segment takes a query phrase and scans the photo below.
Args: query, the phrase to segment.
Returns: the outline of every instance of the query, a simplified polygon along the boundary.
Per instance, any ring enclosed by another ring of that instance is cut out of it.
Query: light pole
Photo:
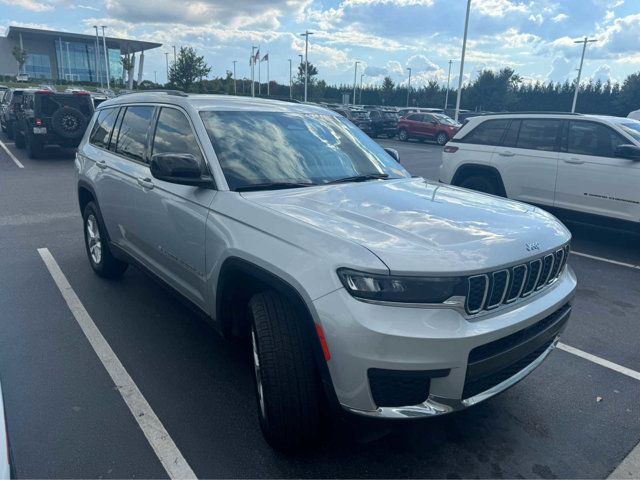
[[[360,102],[361,106],[363,104],[362,101],[363,82],[363,77],[365,76],[364,72],[360,77]]]
[[[233,70],[234,88],[234,95],[237,95],[237,89],[236,70],[236,66],[237,60],[234,60],[233,63]]]
[[[252,47],[252,53],[250,62],[251,66],[251,96],[255,98],[255,55],[256,57],[255,50],[259,47],[253,46]]]
[[[167,84],[169,83],[169,65],[168,58],[169,52],[165,52],[166,66]]]
[[[99,26],[95,25],[94,26],[96,33],[96,53],[95,57],[96,65],[96,75],[100,82],[101,89],[103,85],[102,79],[100,75],[100,71],[99,62],[100,64],[99,55],[99,45],[100,47],[99,36],[98,27]]]
[[[582,43],[583,45],[582,53],[579,67],[578,72],[572,106],[571,113],[575,113],[575,111],[579,89],[583,64],[587,43],[590,43],[598,41],[595,39],[588,39],[588,37],[584,37],[584,39],[579,41],[573,41],[577,44]]]
[[[407,91],[407,95],[406,106],[409,107],[409,101],[411,85],[411,77],[412,69],[408,67],[407,69],[409,72],[408,82]]]
[[[157,84],[157,71],[154,70],[154,83]]]
[[[108,52],[106,44],[106,39],[105,32],[106,26],[103,25],[102,27],[101,25],[103,37],[103,45],[105,57],[105,69],[106,77],[107,89],[110,89],[110,70],[108,58]]]
[[[289,77],[290,95],[289,96],[291,100],[293,98],[292,93],[292,59],[288,59],[289,65]]]
[[[457,123],[458,119],[460,106],[462,84],[463,80],[464,62],[466,50],[466,46],[468,29],[469,16],[470,14],[471,0],[467,0],[467,5],[465,21],[462,51],[461,57],[460,72],[459,77],[457,94],[456,101],[456,106],[454,119]]]
[[[175,45],[171,46],[173,47],[174,63],[175,64],[177,62],[176,47]]]
[[[305,72],[304,95],[304,99],[305,103],[307,101],[308,83],[308,41],[309,35],[312,35],[313,33],[306,30],[305,33],[299,35],[306,37],[305,38]]]
[[[356,104],[356,96],[357,76],[357,72],[358,64],[360,63],[359,61],[355,61],[354,70],[354,75],[353,94],[353,101],[352,103],[354,107]]]
[[[448,101],[449,91],[450,81],[451,69],[453,61],[449,59],[449,67],[448,72],[447,83],[445,99],[445,104],[444,109],[446,110],[448,107]]]

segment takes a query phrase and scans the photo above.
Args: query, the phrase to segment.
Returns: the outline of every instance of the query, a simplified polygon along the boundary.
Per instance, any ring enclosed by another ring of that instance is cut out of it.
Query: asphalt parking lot
[[[73,152],[62,152],[49,159],[31,160],[0,134],[0,373],[16,474],[20,478],[125,478],[167,478],[167,473],[121,397],[120,386],[113,383],[84,334],[37,250],[47,248],[102,336],[140,390],[193,472],[199,477],[408,477],[603,478],[613,473],[640,441],[640,236],[607,229],[568,223],[574,235],[571,265],[577,273],[579,286],[571,319],[562,339],[565,349],[556,349],[544,364],[511,390],[470,410],[445,417],[388,428],[386,424],[357,428],[337,421],[325,443],[310,453],[289,457],[274,452],[264,443],[258,426],[248,350],[226,342],[163,287],[133,267],[116,283],[95,277],[87,262],[75,192]],[[441,146],[381,139],[380,144],[398,149],[404,166],[414,174],[436,179]],[[631,456],[615,476],[638,477]]]

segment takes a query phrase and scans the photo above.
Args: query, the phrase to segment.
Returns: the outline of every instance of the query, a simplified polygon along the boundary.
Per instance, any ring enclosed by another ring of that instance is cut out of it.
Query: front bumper
[[[526,300],[469,320],[456,310],[444,308],[437,309],[384,306],[361,302],[353,298],[342,288],[314,302],[331,355],[328,365],[336,395],[343,408],[356,414],[381,418],[410,418],[440,415],[463,409],[491,397],[515,384],[540,365],[554,348],[570,314],[569,304],[574,294],[577,279],[568,266],[557,281],[547,289]],[[371,371],[433,373],[427,381],[427,391],[422,400],[405,405],[378,405],[372,392]],[[470,355],[485,350],[488,345],[500,345],[505,349],[492,358],[489,352],[487,359],[476,362]],[[482,383],[475,380],[491,370],[491,362],[500,357],[502,362],[493,382]],[[510,338],[520,338],[524,331],[537,333],[519,343],[508,344]]]

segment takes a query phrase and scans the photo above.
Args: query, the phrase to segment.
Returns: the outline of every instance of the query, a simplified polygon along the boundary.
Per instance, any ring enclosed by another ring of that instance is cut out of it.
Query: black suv
[[[88,123],[92,116],[94,109],[90,94],[88,92],[58,93],[45,90],[38,90],[34,91],[25,91],[22,96],[22,107],[18,110],[15,128],[15,141],[17,149],[26,147],[30,158],[38,158],[43,155],[45,146],[53,145],[63,148],[74,148],[78,146],[84,134]]]
[[[397,130],[397,126],[399,118],[398,114],[396,112],[382,109],[372,109],[368,110],[371,121],[371,136],[376,137],[382,134],[386,135],[389,139],[395,137]]]
[[[0,106],[0,126],[2,131],[5,132],[10,139],[14,139],[14,129],[18,111],[19,111],[22,101],[23,92],[27,89],[19,88],[10,88],[4,92]]]

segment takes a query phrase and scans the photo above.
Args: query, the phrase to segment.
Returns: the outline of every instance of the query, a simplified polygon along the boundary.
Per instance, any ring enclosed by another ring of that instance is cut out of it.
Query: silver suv
[[[289,451],[318,439],[326,406],[368,417],[403,419],[441,415],[471,406],[510,387],[537,367],[554,347],[569,317],[576,279],[567,262],[570,232],[550,214],[529,205],[411,177],[398,162],[397,152],[384,150],[347,120],[331,111],[308,105],[227,96],[187,95],[173,91],[123,95],[100,104],[77,153],[78,195],[90,265],[100,277],[119,278],[131,262],[150,272],[202,310],[223,335],[243,337],[252,345],[259,421],[267,441],[274,447]]]

